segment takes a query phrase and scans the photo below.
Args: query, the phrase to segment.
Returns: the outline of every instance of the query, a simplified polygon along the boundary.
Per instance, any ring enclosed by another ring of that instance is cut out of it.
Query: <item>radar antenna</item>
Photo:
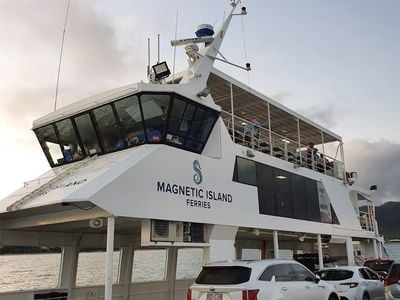
[[[189,65],[180,83],[191,85],[192,90],[199,91],[198,96],[206,87],[207,81],[215,60],[221,61],[248,71],[250,70],[250,64],[247,63],[245,67],[229,62],[220,52],[220,48],[230,23],[233,16],[241,16],[247,14],[246,8],[242,7],[241,12],[237,14],[233,13],[240,2],[239,0],[231,0],[230,4],[232,8],[230,12],[219,29],[215,34],[212,26],[207,24],[202,24],[198,26],[195,38],[190,38],[170,41],[172,46],[185,46],[186,53],[189,59],[188,62]],[[204,43],[205,47],[200,50],[197,44]],[[217,57],[218,53],[223,59]]]

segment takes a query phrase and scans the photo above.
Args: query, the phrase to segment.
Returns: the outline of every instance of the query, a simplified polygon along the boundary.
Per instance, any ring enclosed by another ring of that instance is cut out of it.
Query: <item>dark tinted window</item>
[[[312,221],[339,224],[334,211],[330,203],[329,196],[325,193],[320,197],[318,190],[318,184],[323,189],[323,183],[276,168],[239,157],[237,157],[233,176],[233,181],[257,186],[258,190],[259,212],[262,214],[287,217]],[[329,211],[329,218],[322,219],[321,215],[327,215]]]
[[[275,192],[275,196],[278,214],[279,216],[292,217],[293,215],[293,208],[291,190],[291,177],[290,173],[278,169],[274,169],[275,181],[275,185],[276,187]]]
[[[140,98],[142,107],[144,120],[146,131],[147,141],[152,142],[160,142],[162,138],[165,128],[167,120],[168,115],[168,111],[170,100],[170,95],[143,94]]]
[[[93,124],[89,115],[90,114],[85,114],[75,118],[75,122],[85,151],[86,155],[90,155],[96,153],[101,153],[101,149]]]
[[[389,275],[389,277],[394,278],[400,278],[400,264],[396,263],[394,263],[391,267]]]
[[[126,146],[119,127],[115,118],[114,112],[111,105],[107,105],[94,109],[93,112],[103,147],[104,151],[109,152],[125,148]]]
[[[185,101],[179,98],[174,98],[168,123],[168,127],[166,137],[166,141],[180,146],[191,151],[200,152],[204,146],[218,116],[215,112],[198,106],[197,104]]]
[[[369,276],[372,280],[380,280],[379,276],[373,271],[370,269],[367,268],[365,269]]]
[[[296,276],[298,281],[314,281],[315,279],[314,275],[308,269],[303,266],[296,264],[291,264],[291,266]]]
[[[256,163],[254,161],[237,157],[236,163],[237,171],[237,181],[243,183],[253,185],[257,185],[256,167]]]
[[[290,281],[296,281],[297,279],[292,268],[291,268],[289,264],[276,264],[278,265],[273,265],[268,267],[263,273],[260,277],[259,280],[266,281],[271,281],[273,277],[274,275],[275,277],[275,281],[279,282]]]
[[[53,125],[48,125],[43,127],[42,127],[35,130],[37,137],[45,155],[49,162],[51,166],[56,166],[64,163],[64,159],[61,146],[57,136]]]
[[[147,142],[154,143],[165,143],[194,152],[199,153],[203,150],[211,131],[219,116],[218,112],[203,106],[197,103],[173,94],[164,94],[144,93],[139,96],[135,95],[101,106],[80,114],[34,130],[49,162],[52,167],[80,159],[93,154],[99,154],[111,152],[142,144]]]
[[[323,271],[316,272],[320,277],[322,280],[329,281],[344,280],[349,279],[353,277],[354,272],[349,270],[325,270]]]
[[[196,107],[180,99],[174,98],[173,104],[169,121],[168,128],[167,140],[171,142],[179,144],[183,144],[186,137],[192,124],[193,117]]]
[[[83,155],[82,150],[78,142],[77,136],[71,120],[70,119],[66,119],[56,123],[56,128],[58,132],[60,143],[61,141],[62,150],[64,158],[64,162],[69,162],[80,159],[84,156]]]
[[[364,267],[365,266],[375,271],[384,271],[388,272],[393,262],[394,261],[382,261],[374,260],[372,261],[368,261],[364,263]]]
[[[224,284],[238,284],[246,282],[249,280],[251,272],[250,268],[239,266],[222,266],[218,267],[204,267],[199,275],[195,281],[198,284],[211,284],[215,285]]]
[[[118,116],[118,120],[123,130],[124,137],[124,141],[127,147],[134,146],[145,142],[145,138],[141,113],[139,102],[137,96],[133,96],[117,101],[114,103],[116,111]]]
[[[361,278],[366,279],[370,279],[370,277],[366,270],[364,268],[360,268],[362,269],[359,269],[359,273]]]
[[[305,178],[305,184],[307,200],[307,206],[308,216],[309,220],[316,221],[321,221],[318,193],[317,186],[317,182],[311,179],[307,178]]]
[[[300,219],[308,219],[307,200],[305,186],[305,182],[304,177],[294,174],[292,174],[291,179],[292,197],[293,207],[294,217]]]

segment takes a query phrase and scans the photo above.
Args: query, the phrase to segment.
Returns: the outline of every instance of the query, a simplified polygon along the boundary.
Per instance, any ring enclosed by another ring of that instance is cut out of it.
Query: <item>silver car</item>
[[[321,280],[305,267],[296,261],[288,260],[280,260],[268,259],[270,260],[246,261],[230,261],[214,263],[205,266],[191,287],[187,290],[187,300],[262,300],[266,299],[271,300],[339,300],[338,296],[335,292],[333,286]]]
[[[370,268],[357,266],[341,266],[339,267],[324,269],[317,272],[321,279],[326,281],[334,285],[336,291],[340,297],[341,300],[384,300],[384,285],[379,275]]]

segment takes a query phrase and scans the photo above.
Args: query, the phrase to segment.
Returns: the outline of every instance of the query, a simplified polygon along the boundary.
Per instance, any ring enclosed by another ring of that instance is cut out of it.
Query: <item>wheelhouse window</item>
[[[160,94],[152,93],[142,93],[137,95],[133,95],[92,109],[49,125],[38,128],[34,130],[37,136],[48,161],[52,167],[79,160],[89,155],[108,153],[147,143],[163,143],[201,154],[219,114],[218,112],[180,96],[169,93]]]
[[[218,116],[218,114],[214,111],[203,108],[177,97],[173,99],[172,107],[169,119],[166,141],[182,147],[183,148],[196,152],[200,152],[204,146],[213,127]]]
[[[93,113],[99,134],[102,145],[105,152],[110,152],[121,149],[125,148],[124,140],[122,136],[122,133],[117,123],[114,112],[111,105],[104,105],[104,106],[94,109]]]
[[[63,157],[62,150],[53,125],[51,124],[40,128],[36,130],[36,134],[43,151],[51,166],[56,166],[62,163]]]
[[[61,147],[62,149],[64,162],[69,162],[81,159],[83,156],[82,150],[78,142],[78,139],[74,128],[71,119],[66,119],[61,121],[60,121],[55,124],[59,135],[59,139],[61,143]]]
[[[144,120],[144,124],[146,128],[146,136],[148,142],[160,142],[162,138],[167,120],[169,104],[170,102],[170,95],[144,94],[141,97],[141,103],[143,112]]]
[[[139,100],[137,96],[132,96],[115,102],[115,108],[118,116],[118,120],[124,132],[125,136],[125,143],[127,147],[134,146],[141,144],[145,142],[145,138],[143,126],[141,110],[140,109]]]
[[[86,155],[97,154],[102,152],[98,138],[91,119],[89,113],[79,116],[74,119],[83,145],[84,149]]]

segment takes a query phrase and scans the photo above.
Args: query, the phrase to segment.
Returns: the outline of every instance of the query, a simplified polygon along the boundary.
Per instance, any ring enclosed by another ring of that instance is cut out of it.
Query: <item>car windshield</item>
[[[353,271],[345,270],[323,270],[325,271],[321,271],[317,272],[321,279],[327,281],[335,281],[344,280],[352,278],[352,277],[354,273]]]
[[[216,267],[204,267],[199,275],[195,281],[198,284],[211,284],[216,285],[221,284],[238,284],[246,282],[249,280],[251,272],[251,268],[240,266],[220,266]]]
[[[383,271],[388,272],[392,263],[392,261],[366,261],[364,265],[375,271]]]

